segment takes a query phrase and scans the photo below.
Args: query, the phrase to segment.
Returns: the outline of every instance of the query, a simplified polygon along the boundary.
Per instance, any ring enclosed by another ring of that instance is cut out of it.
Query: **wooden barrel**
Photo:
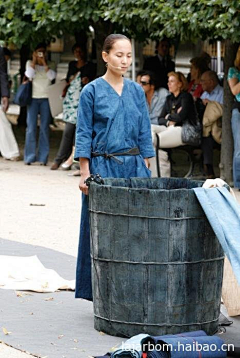
[[[213,334],[217,331],[220,308],[224,255],[220,245],[196,197],[192,188],[201,186],[202,182],[185,179],[165,178],[142,179],[135,178],[131,179],[104,179],[104,185],[91,184],[89,199],[91,242],[93,296],[95,328],[108,334],[127,337],[142,333],[154,335],[176,334],[182,332],[202,329],[208,334]]]

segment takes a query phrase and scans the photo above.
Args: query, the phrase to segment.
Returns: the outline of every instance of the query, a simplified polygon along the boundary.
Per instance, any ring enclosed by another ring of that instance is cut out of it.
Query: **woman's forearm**
[[[229,82],[230,88],[233,95],[235,96],[240,93],[240,82],[239,82],[235,84],[231,83],[231,85],[229,80]]]
[[[87,158],[79,158],[80,170],[80,174],[84,176],[87,175],[89,176],[90,172],[89,165],[89,159]]]

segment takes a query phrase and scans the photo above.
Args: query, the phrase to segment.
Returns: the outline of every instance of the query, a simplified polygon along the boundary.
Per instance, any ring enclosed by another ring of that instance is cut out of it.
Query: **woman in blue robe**
[[[148,167],[148,158],[155,156],[152,144],[150,121],[144,92],[138,84],[122,77],[131,64],[131,41],[123,35],[112,34],[108,36],[104,43],[102,55],[107,67],[105,75],[86,85],[82,91],[80,96],[76,134],[75,153],[75,159],[79,159],[81,171],[80,189],[83,193],[79,245],[76,276],[76,298],[92,299],[90,244],[90,237],[88,203],[88,188],[85,182],[89,175],[99,173],[103,178],[110,177],[120,178],[141,177],[150,177],[151,173]]]

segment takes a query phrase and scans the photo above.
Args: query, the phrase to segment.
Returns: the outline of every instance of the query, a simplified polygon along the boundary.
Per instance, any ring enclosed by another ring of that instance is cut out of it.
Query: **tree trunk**
[[[93,26],[95,33],[96,50],[97,64],[97,77],[103,75],[106,71],[105,63],[102,59],[102,49],[104,41],[107,36],[113,32],[113,24],[107,21],[97,21],[99,22],[93,24]]]
[[[232,168],[233,146],[233,142],[231,124],[231,111],[234,98],[230,90],[227,80],[227,76],[229,68],[233,66],[236,54],[238,48],[238,44],[233,43],[229,40],[226,41],[224,64],[224,105],[222,123],[222,133],[221,156],[221,163],[219,164],[220,170],[220,177],[230,185],[233,186]]]

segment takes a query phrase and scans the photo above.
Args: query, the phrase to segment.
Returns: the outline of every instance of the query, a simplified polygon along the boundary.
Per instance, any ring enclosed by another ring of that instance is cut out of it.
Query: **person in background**
[[[228,75],[228,83],[232,93],[234,96],[234,101],[232,109],[232,115],[231,122],[233,137],[234,146],[233,161],[233,172],[234,186],[240,190],[240,46],[239,46],[234,63],[234,67],[229,68]]]
[[[20,155],[18,146],[12,128],[11,124],[8,120],[5,114],[3,109],[1,107],[0,112],[0,152],[2,156],[6,159],[11,160],[19,160]],[[11,57],[11,52],[5,46],[3,49],[3,54],[6,62],[8,62]],[[11,83],[9,80],[8,82],[8,87],[10,91],[10,88]],[[6,72],[7,70],[7,65],[6,67]]]
[[[201,75],[205,72],[209,70],[208,64],[207,63],[203,58],[199,57],[195,57],[190,60],[191,65],[190,69],[191,79],[188,87],[188,91],[193,97],[195,101],[199,98],[200,98],[203,92],[202,86],[200,81],[201,79]]]
[[[170,72],[168,75],[168,84],[170,95],[167,96],[166,101],[158,121],[159,125],[152,126],[154,144],[156,147],[157,141],[157,136],[158,136],[160,148],[174,148],[185,144],[182,140],[182,127],[185,122],[195,125],[198,120],[197,112],[193,98],[187,91],[188,87],[188,83],[182,72]],[[159,157],[161,177],[171,177],[171,169],[167,151],[160,150]]]
[[[207,70],[211,70],[211,57],[207,52],[203,51],[200,55],[195,57],[191,60],[190,61],[191,64],[191,61],[195,59],[199,59],[204,62],[207,67],[206,71]],[[190,71],[187,76],[187,79],[190,84],[191,81],[191,71]]]
[[[106,38],[103,47],[102,56],[107,68],[106,72],[103,77],[98,78],[85,86],[80,95],[75,146],[75,159],[79,159],[81,174],[79,188],[83,192],[79,247],[77,263],[76,289],[75,294],[77,298],[92,300],[90,242],[90,234],[88,204],[88,188],[86,181],[90,174],[94,175],[98,173],[103,177],[124,178],[138,177],[147,178],[152,175],[148,167],[148,158],[155,156],[152,144],[150,121],[144,92],[138,84],[123,77],[132,63],[132,48],[130,40],[126,36],[119,34],[112,34]]]
[[[81,82],[82,86],[83,86],[93,80],[96,76],[96,64],[93,63],[89,61],[87,61],[87,52],[85,48],[81,45],[77,43],[72,47],[72,51],[75,58],[74,60],[69,62],[68,70],[66,78],[67,83],[67,87],[64,90],[66,94],[67,88],[71,81],[80,70],[81,72]],[[63,93],[63,98],[64,96],[64,92]]]
[[[136,81],[139,85],[140,83],[142,74],[146,72],[145,70],[141,70],[137,72],[136,77]]]
[[[6,113],[7,110],[9,105],[9,99],[10,95],[8,79],[7,68],[7,63],[5,57],[4,50],[0,45],[0,87],[1,103],[1,107],[4,113]]]
[[[50,169],[53,170],[57,170],[61,164],[62,169],[66,170],[71,169],[73,162],[72,149],[74,145],[75,139],[75,133],[77,117],[77,110],[79,99],[79,94],[84,85],[88,83],[94,79],[96,75],[96,66],[92,63],[87,61],[87,57],[86,50],[81,46],[76,43],[73,47],[73,53],[76,59],[76,60],[70,62],[68,71],[67,76],[67,86],[63,94],[64,99],[63,102],[63,120],[66,124],[63,133],[62,138],[58,152]]]
[[[29,165],[35,162],[38,162],[43,165],[47,164],[49,152],[49,125],[51,120],[51,116],[48,98],[48,93],[49,87],[55,79],[56,77],[55,67],[53,63],[48,62],[47,57],[46,44],[41,43],[36,46],[32,56],[32,60],[27,62],[26,67],[25,76],[32,81],[32,99],[31,103],[27,108],[27,124],[25,144],[24,155],[24,160],[25,164]],[[38,114],[40,114],[40,129],[38,145],[37,144],[37,126]]]
[[[141,85],[145,93],[147,103],[148,107],[151,124],[158,124],[158,118],[161,112],[165,102],[167,95],[168,97],[169,91],[164,88],[158,88],[155,77],[153,73],[154,72],[146,71],[142,71],[139,84]]]
[[[207,71],[202,74],[201,78],[201,82],[204,93],[201,96],[201,98],[204,109],[202,121],[203,129],[203,133],[202,142],[201,146],[203,154],[203,161],[207,178],[211,179],[215,178],[213,163],[213,154],[215,142],[221,144],[221,128],[217,121],[222,117],[223,105],[223,88],[219,84],[217,74],[213,71]]]
[[[156,49],[157,55],[152,57],[147,58],[144,63],[143,69],[151,71],[155,74],[158,88],[159,87],[163,87],[167,89],[168,89],[168,73],[174,71],[175,71],[175,64],[171,59],[169,55],[169,51],[170,45],[168,39],[165,38],[156,43]]]

